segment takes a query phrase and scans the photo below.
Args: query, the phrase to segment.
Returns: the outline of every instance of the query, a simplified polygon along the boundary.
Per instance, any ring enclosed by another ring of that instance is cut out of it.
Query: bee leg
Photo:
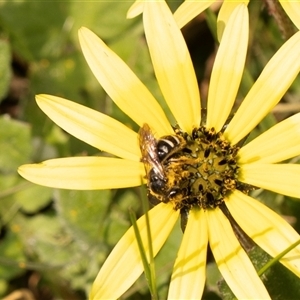
[[[148,196],[147,194],[149,202],[154,206],[155,206],[160,203],[162,202],[155,196],[150,193],[148,193]]]
[[[188,220],[189,213],[189,209],[185,208],[181,208],[180,212],[181,216],[181,228],[183,233],[184,233]]]

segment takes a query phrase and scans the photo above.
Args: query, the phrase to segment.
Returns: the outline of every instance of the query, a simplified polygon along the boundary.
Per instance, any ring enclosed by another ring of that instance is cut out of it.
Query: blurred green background
[[[34,99],[35,94],[46,93],[63,97],[108,114],[135,129],[135,124],[117,108],[99,85],[85,62],[78,43],[77,31],[82,25],[90,28],[123,58],[156,97],[163,107],[167,110],[155,80],[144,36],[141,17],[131,20],[126,20],[126,13],[132,2],[124,1],[0,1],[0,231],[0,298],[17,299],[17,295],[22,295],[26,299],[86,299],[91,285],[104,260],[118,240],[130,225],[128,209],[134,210],[138,216],[142,214],[141,195],[144,191],[139,188],[103,191],[73,191],[52,189],[34,185],[20,178],[16,170],[19,165],[57,157],[99,154],[99,151],[68,135],[39,110]],[[290,33],[283,31],[264,5],[264,1],[250,1],[251,22],[249,50],[246,69],[237,102],[241,101],[269,59],[283,43]],[[211,68],[217,47],[212,30],[218,4],[211,8],[210,14],[202,14],[182,29],[193,59],[202,96],[205,101]],[[179,224],[157,258],[158,289],[161,299],[165,299],[171,270],[182,235]],[[271,114],[257,128],[252,137],[265,130],[277,122],[300,110],[299,98],[300,90],[298,77],[289,92]],[[255,196],[280,213],[299,230],[300,204],[292,199],[257,189]],[[209,258],[207,288],[203,299],[219,299],[216,282],[220,276],[210,256]],[[142,275],[139,281],[122,297],[128,299],[150,299],[145,279]],[[169,1],[170,8],[174,11],[182,1]]]

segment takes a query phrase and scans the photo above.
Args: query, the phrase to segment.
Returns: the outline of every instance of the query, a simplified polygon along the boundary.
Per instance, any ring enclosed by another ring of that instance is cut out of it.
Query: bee
[[[168,180],[166,176],[165,171],[162,165],[158,155],[157,146],[157,141],[154,136],[148,124],[144,124],[141,128],[139,132],[139,142],[142,155],[141,163],[143,161],[145,168],[148,188],[149,192],[153,192],[157,194],[157,198],[161,201],[165,202],[163,198],[164,193],[166,189]]]
[[[154,205],[156,205],[160,202],[166,203],[173,199],[176,197],[181,197],[182,193],[182,189],[180,185],[176,184],[177,181],[180,182],[181,175],[176,172],[171,163],[178,165],[177,159],[172,160],[174,155],[183,148],[186,144],[183,138],[177,135],[173,135],[165,136],[158,140],[156,140],[148,124],[144,124],[140,129],[139,134],[139,142],[142,155],[141,162],[144,163],[146,173],[148,194],[149,201]],[[188,215],[188,211],[185,207],[180,210],[181,214],[181,225],[183,232],[187,222]]]
[[[142,155],[141,162],[144,162],[148,187],[152,191],[166,198],[176,194],[176,190],[180,188],[175,186],[174,183],[177,177],[179,178],[181,174],[176,174],[176,167],[182,163],[179,162],[181,158],[174,158],[174,154],[178,153],[186,144],[183,138],[178,135],[168,135],[156,140],[148,124],[144,124],[140,129],[139,134],[139,142]],[[159,197],[163,202],[167,202],[165,198]]]

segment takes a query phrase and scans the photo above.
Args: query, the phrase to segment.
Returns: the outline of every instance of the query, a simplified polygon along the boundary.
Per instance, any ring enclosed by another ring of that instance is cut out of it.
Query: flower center
[[[230,145],[221,132],[216,132],[214,128],[208,129],[203,126],[193,129],[192,136],[185,133],[178,129],[175,130],[176,135],[181,141],[180,146],[178,145],[171,155],[161,161],[165,171],[168,187],[164,193],[168,195],[168,200],[172,202],[175,209],[180,209],[184,208],[191,209],[194,205],[204,209],[218,207],[223,201],[225,196],[237,188],[237,180],[238,168],[236,159],[239,147]],[[168,137],[164,137],[158,141],[158,151],[160,144]]]
[[[175,210],[188,211],[193,207],[208,209],[212,209],[221,205],[224,201],[224,197],[229,195],[230,192],[237,189],[248,192],[249,188],[238,181],[238,174],[237,155],[239,148],[238,146],[232,146],[224,137],[222,131],[216,132],[214,128],[207,129],[204,125],[194,129],[191,135],[184,132],[179,128],[175,128],[175,134],[163,137],[158,140],[154,138],[148,125],[146,123],[141,129],[139,133],[142,156],[142,161],[145,165],[147,177],[148,195],[151,202],[159,201],[172,203]]]

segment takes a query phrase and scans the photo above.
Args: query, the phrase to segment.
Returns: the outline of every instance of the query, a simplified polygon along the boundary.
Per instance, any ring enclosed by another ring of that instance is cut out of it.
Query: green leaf
[[[96,244],[100,239],[101,233],[103,233],[105,219],[110,199],[110,192],[106,190],[104,191],[78,191],[60,190],[55,198],[56,206],[61,220],[73,238],[79,242],[89,245]]]
[[[300,279],[293,273],[286,268],[281,263],[277,262],[264,273],[261,277],[270,295],[273,300],[298,299],[300,299]],[[257,246],[249,253],[251,260],[256,268],[256,269],[260,269],[273,258]]]
[[[66,30],[63,26],[67,16],[66,8],[69,4],[59,1],[42,2],[38,1],[6,1],[1,3],[0,18],[0,26],[5,29],[6,33],[9,35],[13,49],[21,58],[31,61],[46,57],[44,56],[56,55],[60,48]]]
[[[15,171],[19,165],[29,161],[31,151],[30,134],[30,125],[17,121],[13,120],[6,116],[2,116],[0,119],[0,170],[4,173]]]
[[[296,299],[300,299],[300,280],[297,276],[282,265],[281,263],[277,262],[264,273],[261,278],[267,289],[270,295],[271,299],[276,300]],[[253,264],[258,271],[273,258],[270,256],[260,248],[256,245],[248,254]],[[222,298],[227,300],[231,299],[235,299],[233,294],[224,280],[222,280],[219,286]]]
[[[38,215],[30,217],[25,217],[20,214],[17,215],[9,225],[18,232],[29,257],[34,257],[36,262],[35,269],[62,268],[72,261],[75,261],[71,254],[74,253],[74,246],[70,237],[65,231],[58,219],[54,214],[48,213],[49,214]]]
[[[83,26],[91,28],[102,38],[106,40],[118,38],[120,36],[136,21],[127,19],[126,18],[127,9],[128,10],[132,3],[125,1],[99,1],[96,6],[94,2],[86,2],[84,3],[75,1],[71,1],[69,8],[70,8],[69,12],[72,17],[74,32],[77,38],[77,32],[80,27]]]
[[[27,213],[32,214],[37,212],[48,205],[50,203],[52,195],[52,189],[43,186],[35,185],[28,183],[23,189],[15,194],[14,197],[19,205],[23,212]]]
[[[22,264],[25,260],[25,258],[21,241],[15,232],[8,230],[5,235],[1,240],[0,247],[0,279],[10,279],[16,276],[21,274],[25,271]],[[14,229],[17,230],[16,226]]]

